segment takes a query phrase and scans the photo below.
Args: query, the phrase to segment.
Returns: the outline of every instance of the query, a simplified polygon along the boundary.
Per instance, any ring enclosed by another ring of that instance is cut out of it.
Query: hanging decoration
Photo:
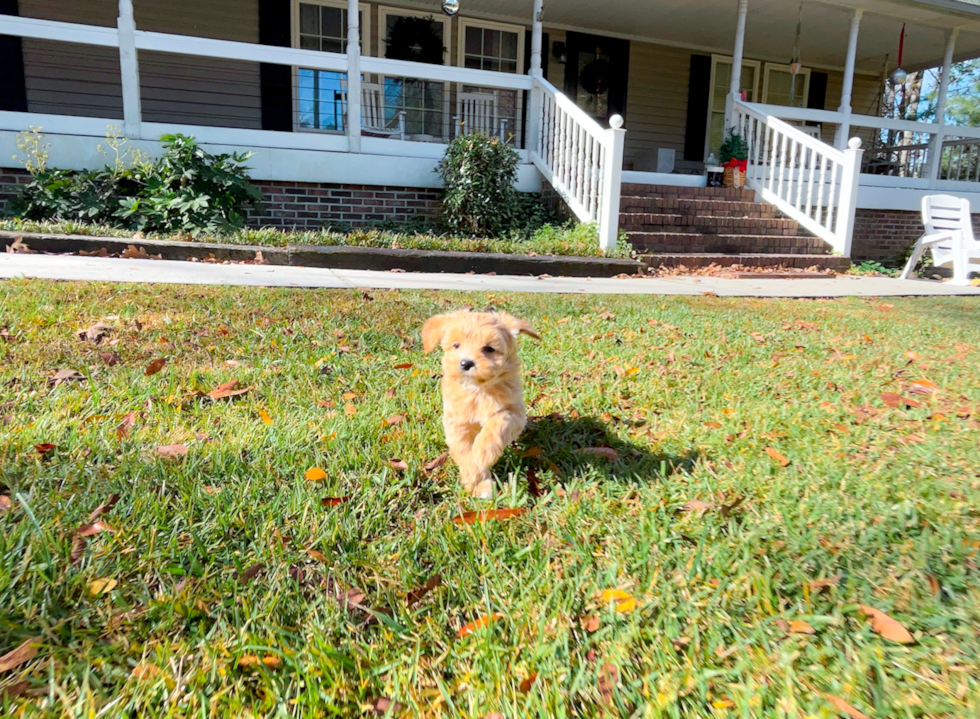
[[[790,64],[790,71],[794,77],[800,74],[803,68],[801,60],[801,40],[803,16],[803,3],[801,0],[799,11],[799,17],[796,32],[792,58]]]
[[[451,17],[457,15],[460,10],[460,4],[459,0],[445,0],[442,4],[442,9],[445,14]]]
[[[585,66],[581,71],[579,81],[582,88],[590,95],[596,96],[605,94],[609,87],[611,66],[608,60],[602,56],[602,49],[596,48],[596,59]]]
[[[904,23],[900,35],[896,70],[892,73],[891,78],[893,85],[904,85],[909,74],[902,68],[903,62],[904,48],[906,32],[906,26]]]

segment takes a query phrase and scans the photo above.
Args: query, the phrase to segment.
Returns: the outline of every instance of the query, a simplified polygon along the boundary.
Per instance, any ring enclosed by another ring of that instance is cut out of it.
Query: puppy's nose
[[[460,365],[463,371],[468,371],[475,366],[475,362],[469,359],[465,359],[460,361]]]

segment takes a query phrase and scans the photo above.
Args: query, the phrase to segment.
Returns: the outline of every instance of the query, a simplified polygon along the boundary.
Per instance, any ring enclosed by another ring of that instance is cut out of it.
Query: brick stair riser
[[[626,197],[676,197],[704,199],[734,200],[750,202],[755,201],[755,192],[746,189],[724,188],[657,186],[630,184],[622,185],[621,196]]]
[[[732,217],[745,218],[770,219],[780,217],[780,213],[774,208],[762,204],[735,202],[687,202],[674,200],[634,198],[626,198],[621,204],[621,214],[672,214],[690,216]]]
[[[627,235],[632,245],[640,251],[679,253],[698,253],[703,252],[726,253],[790,254],[829,254],[830,250],[824,241],[811,237],[728,234],[706,235],[691,233],[633,233]]]
[[[800,229],[798,223],[792,220],[783,218],[749,218],[629,213],[620,216],[620,226],[624,231],[633,232],[649,231],[653,232],[666,231],[692,231],[707,234],[751,234],[796,235]]]
[[[702,254],[694,256],[682,253],[660,253],[640,257],[641,261],[651,267],[676,267],[683,266],[693,269],[715,265],[725,267],[740,265],[747,267],[781,267],[803,269],[815,267],[843,272],[850,267],[850,259],[828,255],[779,255],[757,254],[723,255]]]

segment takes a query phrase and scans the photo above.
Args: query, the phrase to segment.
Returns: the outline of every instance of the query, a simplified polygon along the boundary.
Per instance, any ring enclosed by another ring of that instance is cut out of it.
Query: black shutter
[[[21,38],[13,36],[0,36],[0,111],[26,112],[28,109],[27,102],[25,76]],[[0,15],[19,16],[18,0],[0,0]]]
[[[266,130],[293,131],[292,112],[292,79],[290,66],[261,63],[260,69],[262,128]],[[291,28],[290,3],[279,0],[259,0],[259,44],[288,47],[291,45]]]
[[[691,55],[687,117],[685,136],[684,160],[700,162],[704,160],[704,152],[707,130],[708,103],[709,99],[712,61],[711,56]]]
[[[826,99],[828,84],[828,74],[820,72],[811,72],[810,78],[808,99],[807,100],[807,108],[810,109],[822,110],[826,109]]]

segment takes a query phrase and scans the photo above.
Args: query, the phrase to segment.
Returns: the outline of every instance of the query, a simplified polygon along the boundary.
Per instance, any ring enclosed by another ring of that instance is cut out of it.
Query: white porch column
[[[359,153],[361,148],[361,86],[359,8],[358,0],[348,0],[347,67],[347,131],[349,146],[349,152]]]
[[[119,0],[118,7],[117,27],[119,39],[119,47],[124,133],[128,138],[139,139],[141,135],[141,96],[137,52],[135,45],[135,20],[132,0]]]
[[[726,100],[726,128],[731,128],[732,124],[734,101],[740,98],[742,69],[743,63],[746,23],[748,8],[748,0],[739,0],[735,43],[733,55],[732,71],[729,95]]]
[[[864,10],[859,8],[855,10],[851,22],[848,46],[843,77],[843,83],[839,113],[843,114],[844,118],[837,131],[835,144],[838,149],[843,150],[847,147],[848,137],[850,130],[850,120],[852,113],[852,96],[860,27],[863,16]]]
[[[529,72],[532,78],[537,79],[542,77],[543,27],[544,0],[534,0],[533,5],[532,30],[530,64]],[[527,118],[527,126],[525,130],[525,148],[529,153],[538,151],[541,123],[542,99],[542,89],[535,83],[530,91]]]
[[[930,139],[928,170],[928,179],[938,180],[940,176],[945,124],[945,114],[951,69],[953,62],[956,41],[959,31],[957,27],[947,32],[945,54],[937,100],[936,117],[934,122],[936,131]]]

